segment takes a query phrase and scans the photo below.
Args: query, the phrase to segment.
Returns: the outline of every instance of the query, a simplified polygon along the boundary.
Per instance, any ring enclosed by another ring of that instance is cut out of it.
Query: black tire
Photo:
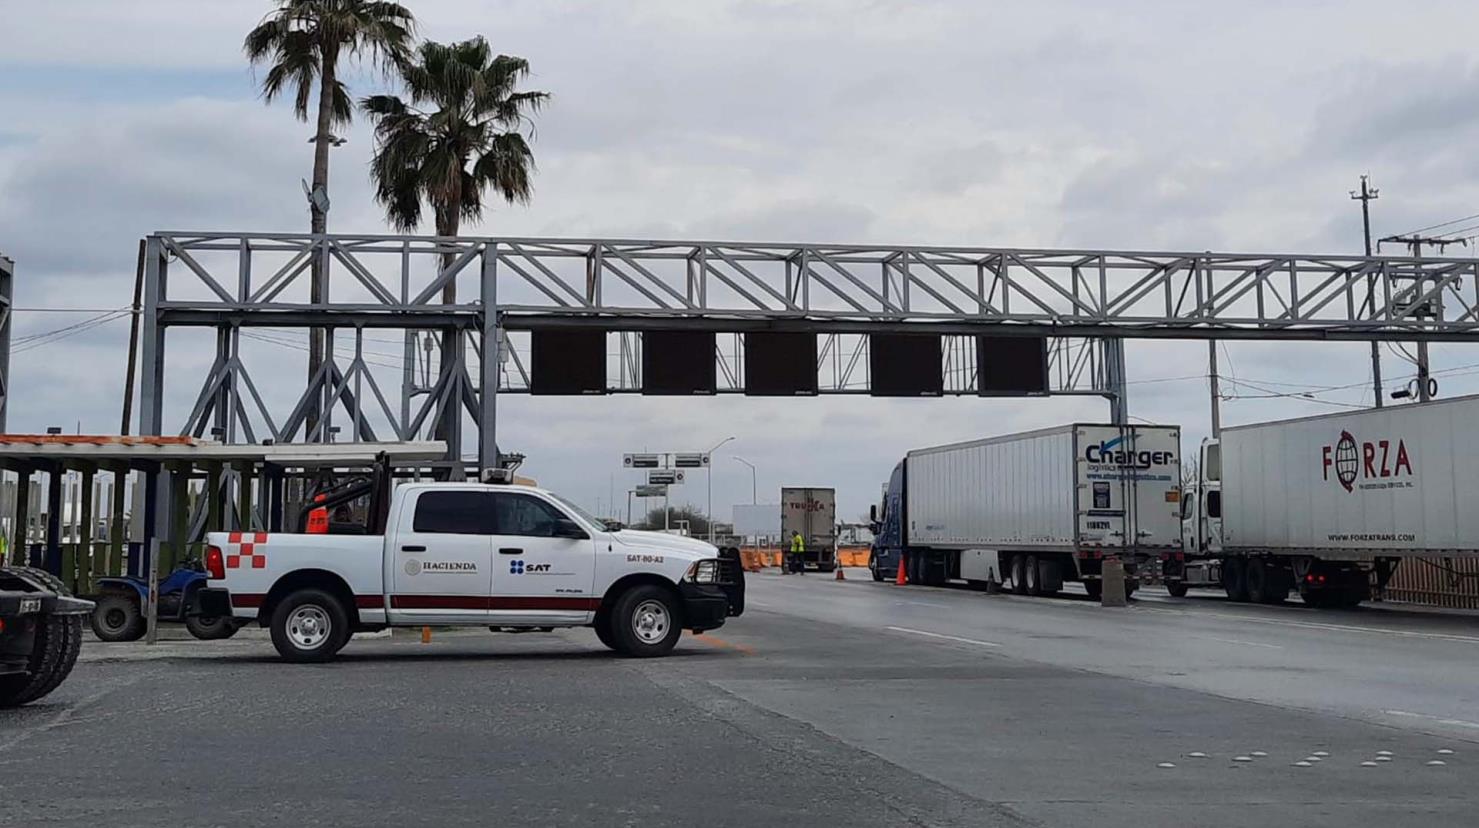
[[[1031,596],[1038,596],[1042,595],[1041,573],[1039,560],[1033,555],[1026,556],[1022,565],[1024,576],[1025,593]]]
[[[593,627],[600,642],[609,649],[616,650],[617,646],[610,625],[610,618],[608,614],[598,612],[593,623]]]
[[[147,627],[147,620],[142,613],[137,594],[131,595],[124,593],[106,593],[98,597],[95,608],[90,615],[90,626],[95,635],[102,641],[111,643],[137,641],[145,635]]]
[[[0,708],[19,706],[44,697],[62,683],[74,668],[81,647],[82,635],[81,615],[53,615],[38,618],[34,646],[29,658],[27,673],[0,676]],[[71,593],[60,580],[42,570],[26,567],[11,568],[39,582],[59,595],[67,596]]]
[[[233,619],[225,616],[187,616],[184,623],[187,630],[194,638],[201,640],[220,640],[228,638],[235,634],[238,628]]]
[[[1062,585],[1060,562],[1051,558],[1045,558],[1038,561],[1038,594],[1044,597],[1056,597],[1059,593],[1059,589],[1048,585],[1055,583]]]
[[[1189,589],[1185,582],[1171,582],[1166,584],[1166,588],[1169,595],[1176,598],[1184,598],[1187,596]]]
[[[645,658],[665,655],[672,650],[681,635],[683,621],[681,608],[675,594],[669,589],[653,584],[641,584],[625,591],[614,602],[610,617],[611,632],[618,652],[625,656]]]
[[[1102,600],[1103,586],[1103,580],[1087,580],[1083,582],[1086,592],[1091,600],[1096,601]]]
[[[1260,559],[1249,560],[1246,570],[1246,586],[1249,600],[1256,603],[1273,605],[1282,603],[1287,599],[1289,590],[1283,570],[1272,566]]]
[[[884,576],[879,570],[876,559],[870,558],[869,568],[873,581],[880,582],[884,580]]]
[[[329,662],[347,642],[351,632],[347,612],[338,598],[323,590],[307,588],[295,591],[281,600],[273,611],[270,623],[271,638],[278,653],[284,660],[299,663]]]
[[[1224,560],[1222,568],[1222,583],[1229,600],[1237,602],[1247,602],[1249,598],[1245,562],[1239,558],[1229,558]]]
[[[1026,579],[1026,556],[1018,555],[1013,557],[1011,561],[1012,581],[1012,593],[1019,595],[1024,595],[1028,594]]]

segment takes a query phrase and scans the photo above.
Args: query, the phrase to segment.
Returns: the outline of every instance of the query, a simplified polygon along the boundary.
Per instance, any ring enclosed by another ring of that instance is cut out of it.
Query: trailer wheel
[[[139,603],[136,596],[116,592],[103,594],[97,598],[96,606],[90,616],[90,626],[95,635],[104,642],[126,642],[135,641],[145,636],[147,621],[140,611]]]
[[[1094,601],[1098,601],[1102,600],[1103,586],[1102,580],[1087,580],[1082,583],[1089,598]]]
[[[1189,588],[1185,582],[1170,582],[1166,584],[1166,588],[1169,595],[1176,598],[1184,598],[1188,595]]]
[[[1016,555],[1011,559],[1012,585],[1012,593],[1019,595],[1028,595],[1028,590],[1026,579],[1026,556],[1020,555]]]
[[[1239,558],[1229,558],[1223,561],[1222,572],[1222,583],[1229,600],[1237,602],[1247,602],[1249,598],[1245,562]]]
[[[284,660],[302,663],[331,661],[348,640],[350,631],[347,613],[338,599],[329,593],[318,589],[307,588],[295,591],[279,602],[272,615],[270,623],[271,636],[275,649]]]
[[[1042,583],[1040,567],[1040,562],[1034,554],[1026,556],[1022,565],[1024,574],[1024,582],[1026,594],[1033,596],[1042,596]]]
[[[1246,589],[1250,601],[1263,604],[1280,604],[1288,597],[1288,586],[1281,587],[1283,580],[1281,571],[1270,566],[1260,558],[1248,561],[1245,573]]]

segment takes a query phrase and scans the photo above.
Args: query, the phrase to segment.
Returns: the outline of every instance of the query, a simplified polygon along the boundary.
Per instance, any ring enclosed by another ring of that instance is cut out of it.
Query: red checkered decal
[[[266,568],[266,554],[258,551],[257,547],[267,542],[267,533],[251,533],[231,532],[228,538],[228,551],[225,557],[225,568]]]

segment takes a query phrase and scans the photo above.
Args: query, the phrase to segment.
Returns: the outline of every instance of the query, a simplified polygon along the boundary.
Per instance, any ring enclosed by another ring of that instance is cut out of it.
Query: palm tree
[[[438,236],[457,236],[462,221],[481,219],[484,191],[490,189],[510,203],[528,203],[532,193],[531,176],[535,168],[533,153],[520,130],[549,97],[548,92],[515,90],[519,82],[529,75],[529,63],[521,57],[493,55],[484,37],[451,44],[425,42],[399,69],[409,102],[395,95],[368,96],[361,103],[374,122],[377,145],[370,169],[378,201],[385,207],[389,221],[400,230],[412,231],[421,223],[423,201],[430,206]],[[455,286],[448,284],[444,296],[447,301],[455,300]]]
[[[391,224],[404,231],[413,231],[421,224],[423,202],[430,206],[437,236],[456,237],[463,220],[476,221],[482,217],[484,191],[489,189],[509,203],[528,203],[532,193],[531,176],[535,168],[533,153],[520,130],[549,97],[544,91],[516,91],[517,84],[529,74],[529,63],[521,57],[494,55],[483,37],[456,43],[423,42],[413,58],[398,66],[408,101],[393,95],[368,96],[361,104],[374,120],[377,145],[370,167],[378,201],[384,206]],[[436,436],[451,440],[459,422],[456,402],[444,408],[437,420]],[[451,365],[461,342],[456,330],[442,334],[441,353],[443,366]],[[455,278],[443,287],[443,302],[450,304],[456,300]],[[443,253],[443,268],[450,266],[456,254]]]
[[[314,156],[310,205],[312,234],[323,234],[327,228],[328,155],[330,146],[342,143],[331,131],[352,121],[353,102],[343,81],[339,77],[339,59],[368,56],[386,71],[408,58],[416,24],[411,12],[399,3],[362,0],[273,0],[275,7],[246,37],[243,48],[251,64],[270,64],[261,86],[264,99],[268,102],[291,90],[295,113],[300,121],[309,121],[310,101],[317,86],[316,131],[313,138]],[[318,303],[324,300],[326,275],[321,256],[312,257],[311,302]],[[324,331],[315,327],[310,337],[309,378],[317,374],[324,355]],[[317,415],[316,406],[310,417],[309,434]]]

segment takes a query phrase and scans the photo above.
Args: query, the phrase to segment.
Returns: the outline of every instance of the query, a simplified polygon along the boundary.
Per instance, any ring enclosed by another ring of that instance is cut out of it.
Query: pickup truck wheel
[[[624,655],[635,657],[651,657],[664,655],[673,649],[681,634],[682,626],[681,612],[672,593],[657,585],[647,584],[634,587],[621,595],[615,603],[610,618],[612,636],[616,644],[615,649]]]
[[[274,611],[270,622],[272,642],[282,659],[293,662],[324,662],[332,659],[347,641],[350,633],[347,613],[338,599],[325,591],[314,589],[303,589],[292,593],[280,602]]]
[[[97,599],[96,606],[90,616],[90,626],[95,635],[104,642],[123,642],[136,641],[145,635],[147,623],[140,610],[139,603],[136,597],[122,593],[105,593]]]
[[[598,613],[593,624],[593,628],[600,642],[608,648],[614,650],[618,649],[611,626],[611,620],[609,614]]]

